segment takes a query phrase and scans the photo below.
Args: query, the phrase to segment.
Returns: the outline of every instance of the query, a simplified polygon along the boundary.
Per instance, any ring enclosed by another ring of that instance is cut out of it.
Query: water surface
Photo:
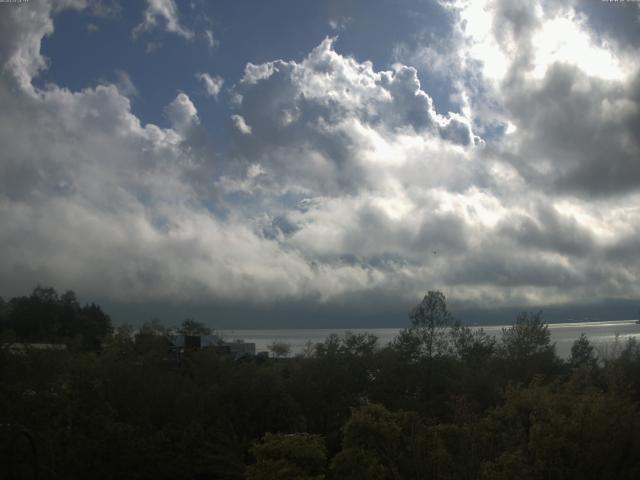
[[[348,331],[355,333],[362,333],[367,332],[377,336],[381,345],[387,345],[398,333],[401,328],[375,328],[371,329],[283,329],[261,330],[223,330],[219,332],[228,340],[239,339],[256,344],[256,352],[267,351],[269,345],[275,341],[282,341],[290,345],[292,354],[297,354],[302,352],[309,341],[315,344],[324,341],[330,334],[335,333],[341,335]],[[612,321],[565,323],[549,324],[551,339],[555,344],[558,355],[562,357],[569,357],[571,345],[583,333],[587,336],[594,346],[601,351],[611,349],[617,336],[620,342],[624,342],[631,337],[636,337],[640,335],[640,325],[636,324],[634,320],[618,320]],[[486,326],[472,326],[472,330],[483,328],[486,333],[499,337],[503,328],[509,325],[490,325]]]

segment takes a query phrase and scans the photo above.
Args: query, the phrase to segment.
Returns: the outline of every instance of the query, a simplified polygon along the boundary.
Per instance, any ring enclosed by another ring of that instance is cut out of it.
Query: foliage
[[[190,336],[195,336],[208,335],[212,334],[213,330],[202,323],[197,321],[193,319],[185,319],[178,330],[178,333],[183,335]]]
[[[510,328],[503,329],[502,336],[502,353],[505,357],[516,360],[524,360],[537,354],[549,352],[553,350],[550,340],[550,334],[547,326],[543,320],[541,312],[532,313],[522,312],[516,319]]]
[[[256,457],[256,463],[247,468],[246,480],[270,480],[274,479],[291,480],[321,480],[325,478],[326,450],[322,438],[318,435],[311,435],[306,433],[290,434],[277,434],[267,433],[262,439],[251,448],[251,453]]]
[[[577,340],[567,362],[557,357],[541,314],[523,314],[496,340],[483,332],[452,324],[441,294],[427,295],[413,325],[387,346],[380,346],[375,335],[348,333],[329,337],[299,357],[283,360],[243,360],[215,351],[173,352],[164,337],[170,331],[158,321],[147,322],[134,339],[132,327],[124,325],[112,332],[106,315],[97,305],[82,307],[72,293],[59,295],[52,289],[39,287],[30,295],[0,303],[0,452],[6,452],[11,431],[27,431],[36,444],[41,479],[112,478],[151,479],[417,479],[559,479],[640,478],[640,413],[640,346],[635,341],[621,342],[610,353],[597,355],[585,336]],[[9,348],[11,342],[67,342],[72,347],[64,352],[29,349],[16,353]],[[438,347],[428,353],[424,338],[437,338]]]
[[[339,480],[385,480],[390,478],[385,469],[380,463],[374,454],[370,451],[355,447],[346,448],[338,453],[333,459],[331,463],[332,478]]]
[[[168,335],[170,332],[168,328],[164,326],[160,320],[156,318],[154,318],[149,321],[143,323],[139,330],[139,334],[145,336],[161,336]]]
[[[410,331],[414,335],[419,339],[426,357],[431,358],[436,355],[442,353],[446,347],[446,327],[450,326],[453,321],[453,317],[448,310],[446,303],[446,299],[443,293],[438,291],[429,291],[424,297],[422,301],[411,311],[409,316],[412,324]]]
[[[343,450],[336,456],[336,460],[332,466],[334,471],[339,471],[342,478],[357,478],[358,472],[358,466],[354,461],[359,458],[365,461],[366,469],[379,478],[413,478],[419,473],[411,450],[415,450],[417,426],[420,422],[416,414],[404,412],[391,412],[381,405],[372,404],[353,410],[351,417],[344,427]]]
[[[571,354],[569,360],[570,365],[575,368],[581,368],[594,369],[597,365],[597,355],[593,347],[584,333],[582,333],[579,338],[575,340],[571,348]]]
[[[268,347],[269,351],[276,357],[288,357],[291,351],[291,347],[288,343],[281,341],[273,341]]]
[[[555,354],[555,347],[551,342],[548,326],[543,319],[542,312],[529,313],[524,311],[516,319],[511,327],[503,329],[501,340],[497,353],[503,361],[502,365],[508,378],[528,383],[535,375],[553,375],[559,373],[557,358]]]
[[[640,431],[635,427],[640,419],[637,408],[629,399],[613,396],[594,390],[574,391],[566,387],[535,384],[528,388],[507,390],[505,404],[492,412],[483,422],[484,436],[495,439],[487,446],[485,454],[488,459],[483,464],[481,478],[493,479],[504,478],[529,478],[533,479],[556,478],[597,479],[606,478],[636,478],[640,471],[640,466],[637,461],[631,459],[640,443]]]
[[[485,363],[490,360],[496,350],[496,339],[485,333],[483,329],[473,330],[466,326],[456,325],[451,329],[450,336],[451,349],[456,357],[462,361],[469,364]]]
[[[43,343],[65,343],[74,348],[84,350],[91,350],[99,348],[102,342],[112,331],[111,320],[98,305],[92,304],[81,306],[73,292],[69,291],[59,296],[54,288],[37,286],[29,296],[17,297],[13,298],[1,309],[0,324],[0,329],[11,332],[15,335],[15,339],[22,342]]]
[[[618,350],[616,355],[604,357],[604,375],[606,384],[609,390],[614,391],[622,395],[629,396],[640,403],[640,345],[635,338],[632,337]]]

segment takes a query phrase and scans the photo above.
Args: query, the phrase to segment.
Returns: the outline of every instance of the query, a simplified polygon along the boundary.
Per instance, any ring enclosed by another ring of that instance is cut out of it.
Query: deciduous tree
[[[256,463],[247,467],[246,480],[321,480],[325,478],[326,456],[326,451],[322,437],[318,435],[312,435],[304,433],[290,434],[279,434],[267,433],[262,439],[251,448],[251,453],[256,457]]]

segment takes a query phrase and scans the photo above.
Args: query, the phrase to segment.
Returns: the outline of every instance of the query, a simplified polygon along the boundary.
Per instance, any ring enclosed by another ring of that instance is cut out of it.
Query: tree
[[[69,291],[59,296],[53,288],[37,286],[29,296],[17,297],[11,299],[4,323],[6,328],[14,331],[18,341],[55,343],[64,342],[75,348],[83,350],[98,350],[106,337],[111,333],[111,319],[97,305],[92,304],[81,307],[73,291]]]
[[[371,404],[353,409],[351,417],[344,427],[342,450],[333,460],[331,468],[336,478],[353,480],[361,478],[384,479],[411,478],[424,478],[422,460],[423,456],[418,451],[418,438],[422,433],[420,421],[414,412],[391,412],[381,405]],[[365,471],[369,473],[370,477],[362,476]]]
[[[193,319],[185,319],[182,323],[180,328],[178,329],[178,333],[188,336],[199,336],[210,335],[213,330],[204,324]]]
[[[31,299],[37,302],[48,304],[53,304],[58,303],[59,299],[58,295],[56,291],[53,287],[44,287],[38,284],[34,289],[31,295]]]
[[[372,334],[366,332],[357,334],[347,330],[342,339],[342,351],[347,354],[361,357],[365,356],[369,356],[374,353],[377,347],[378,337]]]
[[[134,327],[127,323],[123,323],[115,328],[113,334],[109,338],[105,347],[104,356],[111,356],[116,358],[129,357],[135,352],[134,339]]]
[[[302,350],[298,355],[299,357],[308,359],[313,357],[315,354],[315,345],[311,340],[307,340]]]
[[[594,368],[597,364],[597,356],[593,347],[584,333],[582,333],[579,338],[575,340],[571,348],[571,355],[569,359],[569,364],[575,368],[581,367]]]
[[[449,335],[451,353],[456,361],[448,364],[442,358],[438,369],[435,370],[440,379],[440,385],[446,386],[441,392],[456,395],[456,408],[449,410],[456,415],[463,416],[476,409],[481,411],[500,399],[499,388],[500,380],[496,373],[496,363],[497,339],[492,335],[488,334],[482,329],[473,329],[467,326],[456,325],[450,330]],[[447,406],[453,407],[454,403],[450,401]]]
[[[332,478],[339,480],[385,480],[392,477],[389,476],[374,454],[371,452],[361,448],[347,448],[338,453],[332,460],[331,465]]]
[[[110,317],[97,305],[92,303],[83,307],[79,310],[78,323],[80,324],[79,331],[82,336],[84,348],[95,349],[99,348],[101,343],[111,334],[113,330]]]
[[[451,345],[454,353],[459,359],[468,364],[473,364],[484,363],[495,353],[496,345],[496,339],[492,336],[485,333],[483,329],[473,330],[467,326],[455,325],[450,332]]]
[[[393,340],[390,345],[390,346],[394,353],[398,354],[403,363],[408,364],[413,364],[419,361],[421,354],[421,347],[422,343],[420,339],[412,328],[406,329],[406,328],[399,331],[398,335]]]
[[[553,351],[555,346],[550,343],[550,335],[547,324],[543,321],[542,312],[531,313],[523,312],[516,319],[510,328],[502,328],[502,349],[505,356],[512,359],[525,359],[537,354]]]
[[[425,354],[427,358],[433,358],[433,356],[442,352],[446,347],[446,340],[445,336],[446,328],[451,325],[453,318],[447,308],[445,295],[439,291],[429,291],[424,297],[422,301],[410,312],[410,317],[412,324],[411,330],[420,340]]]
[[[553,373],[558,364],[555,354],[555,345],[551,343],[548,326],[543,319],[542,312],[531,313],[523,312],[516,319],[510,328],[502,328],[502,334],[499,352],[510,378],[517,378],[524,381],[529,381],[535,374],[546,374]]]
[[[274,341],[267,347],[272,354],[277,358],[284,357],[288,357],[291,351],[291,345],[283,341],[278,341]]]
[[[316,344],[315,348],[315,352],[317,357],[335,357],[341,353],[341,346],[342,342],[338,334],[332,333],[326,337],[324,341]]]
[[[159,318],[154,318],[149,321],[145,321],[141,327],[138,335],[147,336],[163,336],[169,334],[169,328],[165,327]]]
[[[35,342],[56,342],[62,334],[64,319],[60,316],[59,297],[53,288],[38,285],[29,296],[15,297],[10,300],[10,307],[6,325],[15,332],[19,341]]]
[[[80,308],[75,292],[69,290],[60,296],[59,300],[62,305],[68,308],[72,309],[76,309]]]
[[[305,433],[287,434],[280,434],[266,433],[262,439],[251,448],[251,453],[256,457],[256,463],[248,467],[246,473],[247,480],[321,480],[325,478],[326,451],[322,437]]]
[[[640,403],[640,346],[635,337],[630,337],[624,345],[614,349],[615,356],[603,355],[604,365],[604,374],[608,389],[624,395],[628,395],[636,401]]]
[[[2,297],[0,297],[0,349],[7,344],[13,343],[16,339],[16,332],[12,329],[8,323],[9,319],[9,304],[6,303]]]
[[[445,295],[439,291],[429,291],[418,305],[413,308],[409,315],[412,325],[408,330],[402,332],[394,346],[416,364],[421,363],[425,370],[422,392],[427,403],[431,402],[434,396],[434,360],[446,352],[448,347],[447,336],[447,328],[451,326],[453,318],[447,308]]]
[[[166,354],[168,347],[168,338],[169,330],[163,325],[159,319],[155,318],[150,321],[145,321],[134,338],[135,351],[156,358],[160,358]]]
[[[640,419],[636,407],[630,399],[603,393],[594,388],[582,392],[574,390],[573,386],[551,385],[546,386],[533,382],[528,388],[506,388],[504,405],[493,410],[478,426],[477,440],[486,439],[478,446],[485,459],[480,478],[493,479],[510,479],[515,478],[538,479],[546,478],[569,479],[637,478],[640,471],[636,453],[640,436],[637,426]]]

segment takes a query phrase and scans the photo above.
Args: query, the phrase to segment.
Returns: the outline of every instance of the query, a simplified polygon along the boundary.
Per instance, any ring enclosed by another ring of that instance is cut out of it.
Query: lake
[[[318,343],[324,341],[331,333],[342,334],[347,331],[358,333],[367,332],[378,336],[380,345],[386,345],[397,335],[401,328],[376,328],[372,329],[292,329],[252,330],[223,330],[219,331],[226,340],[240,339],[256,344],[256,352],[267,351],[270,344],[275,341],[283,341],[291,346],[291,350],[294,355],[303,351],[307,342]],[[549,324],[551,339],[556,345],[556,351],[559,356],[565,358],[569,356],[572,344],[583,333],[587,336],[594,346],[600,350],[610,349],[614,344],[616,336],[623,342],[632,337],[640,336],[640,325],[636,324],[634,320],[618,320],[612,321],[565,323]],[[509,325],[490,325],[486,326],[471,326],[472,330],[483,328],[486,333],[499,337],[503,328]]]

